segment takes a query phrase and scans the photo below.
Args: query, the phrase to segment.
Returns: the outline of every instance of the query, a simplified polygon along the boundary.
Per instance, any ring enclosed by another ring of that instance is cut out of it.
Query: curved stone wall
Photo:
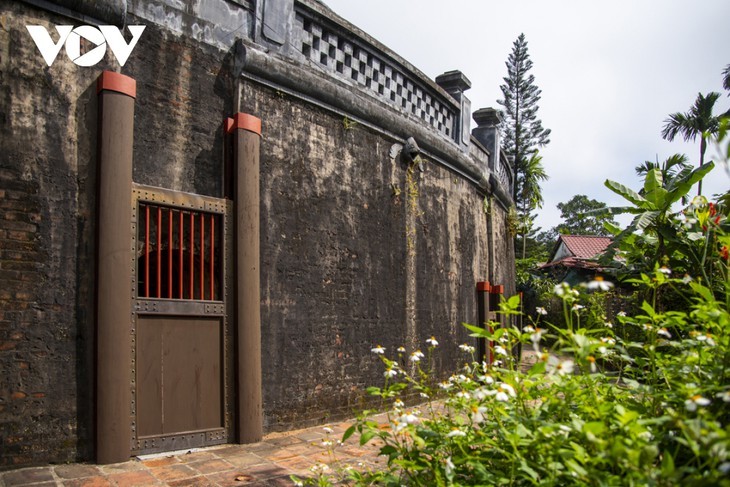
[[[426,338],[435,335],[441,344],[433,357],[440,374],[448,374],[463,361],[457,345],[472,340],[459,323],[477,321],[476,282],[485,281],[505,285],[507,294],[514,293],[514,258],[507,222],[511,179],[510,164],[500,151],[495,118],[483,110],[472,132],[467,79],[449,72],[439,84],[316,0],[202,0],[198,2],[120,0],[97,12],[93,2],[63,1],[53,3],[35,1],[0,3],[1,124],[0,129],[0,371],[0,468],[95,458],[95,333],[94,307],[96,231],[96,79],[103,70],[118,71],[137,80],[132,177],[136,183],[219,197],[224,195],[226,145],[222,120],[238,111],[261,118],[261,333],[264,431],[282,430],[350,416],[367,402],[363,389],[382,380],[382,368],[369,351],[372,346],[424,348]],[[122,13],[127,25],[146,25],[146,30],[123,68],[109,54],[96,66],[81,69],[61,53],[52,66],[45,66],[24,25],[119,23]],[[411,136],[420,149],[420,164],[402,155]]]

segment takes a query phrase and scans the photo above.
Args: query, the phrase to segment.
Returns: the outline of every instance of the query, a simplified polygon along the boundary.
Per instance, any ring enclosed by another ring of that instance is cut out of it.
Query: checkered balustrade
[[[512,191],[512,172],[508,162],[499,157],[499,162],[496,168],[497,176],[503,188]]]
[[[402,111],[429,124],[438,131],[454,141],[456,137],[455,125],[458,115],[455,110],[447,105],[442,95],[424,86],[398,66],[396,62],[387,58],[365,43],[357,43],[336,33],[302,11],[298,11],[295,16],[294,39],[295,45],[305,57],[329,71],[334,75],[363,87],[382,101],[397,107]]]

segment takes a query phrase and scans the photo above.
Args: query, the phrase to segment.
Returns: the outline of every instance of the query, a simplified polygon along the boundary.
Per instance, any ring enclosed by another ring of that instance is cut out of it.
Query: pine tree
[[[538,149],[549,143],[550,130],[542,127],[542,122],[537,118],[538,102],[541,97],[541,91],[535,84],[534,75],[528,73],[533,65],[528,53],[524,34],[520,34],[516,41],[506,63],[509,75],[503,78],[505,84],[499,86],[505,99],[496,101],[503,107],[502,142],[506,155],[514,157],[515,173],[515,183],[513,189],[513,195],[518,211],[520,221],[526,221],[534,210],[539,207],[542,200],[539,182],[548,178],[542,169],[542,177],[531,173],[535,167],[529,163]]]

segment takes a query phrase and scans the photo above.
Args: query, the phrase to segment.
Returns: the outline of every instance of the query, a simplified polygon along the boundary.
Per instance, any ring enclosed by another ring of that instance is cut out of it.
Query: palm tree
[[[635,167],[635,171],[638,176],[645,177],[652,169],[659,169],[664,179],[667,180],[676,176],[678,172],[688,167],[689,163],[687,156],[683,154],[674,154],[662,163],[647,161]]]
[[[662,130],[662,137],[667,140],[672,141],[678,134],[682,135],[685,141],[695,140],[698,135],[701,137],[700,148],[700,161],[699,166],[702,167],[704,163],[704,155],[707,147],[706,136],[717,133],[721,116],[714,116],[712,112],[715,104],[721,95],[715,92],[712,92],[705,96],[699,93],[694,105],[690,108],[689,112],[683,113],[678,112],[669,115]],[[702,191],[702,181],[698,181],[698,196]]]
[[[730,64],[726,66],[726,67],[723,71],[723,86],[725,90],[730,91]]]
[[[542,158],[536,150],[530,158],[526,161],[522,176],[522,183],[518,197],[521,203],[521,215],[524,220],[521,225],[522,229],[522,257],[524,260],[526,253],[526,245],[527,235],[531,226],[530,212],[537,208],[542,208],[544,201],[541,188],[540,183],[549,179],[542,163]]]

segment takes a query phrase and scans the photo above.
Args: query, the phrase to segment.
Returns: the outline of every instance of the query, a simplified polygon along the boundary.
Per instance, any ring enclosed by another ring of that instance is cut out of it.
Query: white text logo
[[[67,57],[77,65],[85,67],[93,66],[103,59],[108,45],[121,66],[125,64],[146,26],[136,25],[127,27],[132,36],[131,42],[127,43],[120,30],[115,26],[104,25],[97,27],[86,25],[75,27],[68,25],[55,26],[59,39],[55,43],[44,26],[26,26],[26,27],[48,66],[51,66],[57,57],[61,49],[65,44]],[[81,38],[85,39],[96,46],[87,52],[81,54]]]

